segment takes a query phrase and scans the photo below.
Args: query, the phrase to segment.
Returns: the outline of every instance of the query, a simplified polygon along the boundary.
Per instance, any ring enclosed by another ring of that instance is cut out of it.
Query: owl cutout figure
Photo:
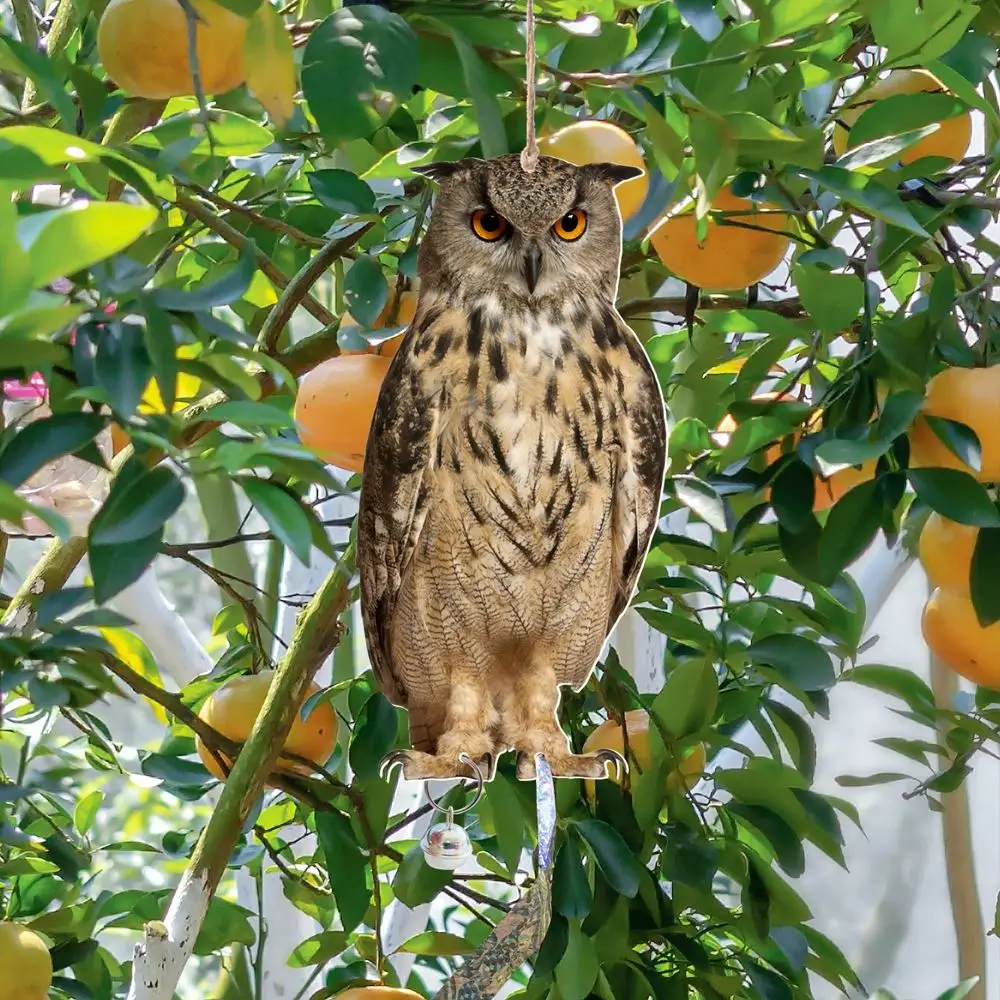
[[[556,777],[605,778],[610,764],[625,766],[614,751],[575,755],[557,719],[560,687],[585,685],[609,633],[629,603],[657,521],[666,454],[665,411],[655,374],[640,342],[615,309],[623,227],[612,189],[641,171],[616,164],[575,165],[544,155],[529,174],[514,154],[490,160],[468,159],[419,169],[441,185],[419,254],[419,296],[415,317],[383,382],[368,440],[360,504],[358,550],[363,621],[374,674],[388,700],[408,709],[411,748],[389,755],[407,779],[494,776],[498,754],[514,749],[519,779],[534,779],[536,752],[545,755]]]

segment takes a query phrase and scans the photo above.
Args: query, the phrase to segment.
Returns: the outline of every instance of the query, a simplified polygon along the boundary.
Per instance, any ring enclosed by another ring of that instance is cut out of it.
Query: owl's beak
[[[540,249],[537,245],[531,245],[524,254],[524,271],[529,293],[533,293],[538,282],[541,270],[542,256]]]

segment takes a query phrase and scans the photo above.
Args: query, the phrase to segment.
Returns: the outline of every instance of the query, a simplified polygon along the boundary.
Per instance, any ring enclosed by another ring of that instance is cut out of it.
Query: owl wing
[[[629,358],[629,377],[624,380],[626,388],[625,438],[620,454],[616,490],[613,502],[613,523],[615,584],[607,627],[609,634],[628,606],[658,521],[666,458],[667,439],[664,404],[656,374],[637,336],[616,312],[612,315]]]
[[[426,518],[428,489],[426,479],[434,458],[442,398],[440,387],[429,386],[409,361],[416,335],[433,335],[433,323],[422,329],[409,331],[391,363],[380,390],[367,445],[359,512],[358,563],[361,586],[361,611],[372,668],[383,694],[394,704],[406,707],[408,695],[393,665],[390,642],[392,623],[401,582],[418,541]]]

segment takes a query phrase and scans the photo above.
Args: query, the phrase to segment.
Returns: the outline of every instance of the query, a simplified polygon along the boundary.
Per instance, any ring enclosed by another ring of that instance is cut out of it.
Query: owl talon
[[[628,772],[628,767],[626,759],[622,754],[615,750],[605,748],[595,752],[596,757],[601,760],[605,767],[605,777],[608,765],[614,768],[614,773],[613,777],[616,782],[620,784]]]
[[[408,751],[402,750],[395,750],[386,755],[379,764],[379,774],[381,779],[385,781],[389,781],[392,775],[391,773],[394,767],[399,766],[404,770],[405,777],[405,764],[408,758]]]

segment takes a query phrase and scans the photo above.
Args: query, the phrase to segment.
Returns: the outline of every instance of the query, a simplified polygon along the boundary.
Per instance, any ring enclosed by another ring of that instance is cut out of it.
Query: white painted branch
[[[913,556],[898,542],[889,549],[881,533],[866,553],[855,563],[850,572],[862,593],[866,606],[865,629],[870,629],[880,611],[913,562]]]
[[[212,894],[203,874],[193,874],[189,868],[183,876],[173,897],[164,922],[152,921],[144,926],[144,940],[134,947],[132,980],[127,1000],[173,1000],[176,985],[185,966],[192,954],[198,933],[207,913]]]
[[[304,988],[313,972],[312,968],[290,968],[287,961],[295,948],[305,940],[325,928],[293,905],[285,896],[282,888],[283,876],[277,871],[268,871],[262,876],[261,911],[266,933],[261,959],[261,995],[269,1000],[290,1000]],[[305,566],[289,553],[285,561],[280,588],[282,594],[313,595],[333,565],[328,557],[313,549],[310,566]],[[317,506],[316,511],[320,519],[349,518],[356,510],[356,501],[349,497],[334,497]],[[237,874],[237,896],[240,906],[257,913],[258,899],[256,881],[243,868]],[[287,643],[292,633],[298,609],[284,604],[280,606],[276,630],[279,637]],[[304,854],[315,849],[315,838],[306,836],[303,828],[294,825],[282,831],[283,839],[297,842],[297,851]],[[333,664],[328,659],[318,670],[315,680],[321,685],[330,684]],[[332,542],[340,544],[347,540],[348,529],[338,526],[329,531]],[[348,473],[335,469],[334,473],[345,479]],[[357,615],[351,631],[361,626]],[[343,641],[354,640],[352,635]]]
[[[197,676],[211,670],[214,662],[194,635],[185,621],[165,599],[156,579],[154,571],[151,566],[134,584],[119,593],[111,603],[121,613],[134,621],[133,630],[146,644],[161,670],[170,676],[179,687],[183,687]]]

